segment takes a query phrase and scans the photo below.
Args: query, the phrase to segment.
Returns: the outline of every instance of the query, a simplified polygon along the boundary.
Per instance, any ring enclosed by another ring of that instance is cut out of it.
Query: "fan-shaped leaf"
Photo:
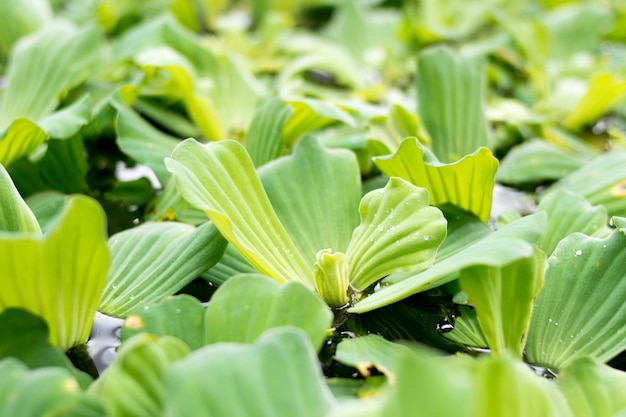
[[[248,417],[323,417],[334,404],[334,400],[323,380],[315,353],[305,335],[295,328],[270,329],[253,345],[223,343],[207,346],[192,353],[186,358],[173,365],[166,375],[167,406],[164,416],[170,417],[179,416],[195,417],[211,415],[221,417],[231,416]]]
[[[252,343],[267,329],[282,326],[296,326],[304,331],[316,349],[320,347],[325,337],[327,329],[331,326],[332,312],[318,296],[299,283],[291,282],[281,286],[267,278],[257,274],[243,274],[231,278],[222,285],[212,297],[206,312],[206,344],[226,341]]]
[[[11,122],[9,126],[2,132],[0,132],[0,164],[8,166],[13,162],[32,153],[50,137],[38,125],[27,119],[23,118],[17,118]]]
[[[255,166],[260,167],[285,153],[285,145],[283,139],[283,128],[293,112],[292,108],[284,103],[280,98],[274,98],[267,101],[256,111],[249,127],[245,142],[246,148]]]
[[[626,305],[624,301],[626,294],[626,272],[623,267],[626,263],[626,236],[622,230],[616,230],[606,239],[597,239],[576,233],[562,240],[549,259],[549,267],[546,273],[544,289],[540,293],[536,301],[528,337],[526,352],[528,360],[533,363],[560,369],[566,366],[579,356],[590,355],[604,362],[626,349],[626,338],[622,336],[626,328]]]
[[[346,253],[350,261],[350,281],[353,287],[362,291],[377,280],[392,273],[408,271],[420,271],[429,267],[434,261],[438,247],[446,236],[446,221],[440,210],[430,206],[428,192],[424,189],[414,186],[400,178],[392,177],[384,189],[373,191],[364,196],[359,207],[362,222],[354,232]]]
[[[2,203],[0,206],[0,231],[7,232],[13,232],[40,233],[41,229],[34,214],[21,197],[4,166],[0,164],[0,200]]]
[[[256,173],[252,161],[242,146],[235,141],[224,141],[203,145],[192,139],[187,139],[177,146],[172,155],[166,162],[168,169],[173,173],[177,186],[183,197],[195,206],[205,211],[222,234],[258,271],[281,282],[296,280],[313,287],[313,278],[312,269],[299,252],[275,213]]]
[[[198,276],[213,266],[221,257],[227,244],[214,226],[209,222],[197,228],[182,223],[164,222],[162,223],[146,223],[111,236],[109,242],[112,258],[106,286],[98,309],[105,314],[116,316],[127,316],[135,307],[151,304],[173,294]]]
[[[428,190],[432,205],[439,206],[449,203],[475,214],[485,222],[489,220],[491,210],[493,189],[495,184],[494,176],[498,167],[498,162],[487,148],[482,148],[471,154],[451,164],[443,164],[415,138],[408,138],[403,141],[395,154],[388,156],[374,158],[375,164],[388,177],[397,176]]]
[[[86,341],[104,285],[110,258],[105,239],[105,213],[94,200],[83,196],[73,196],[68,198],[61,212],[47,235],[0,233],[0,262],[3,266],[3,272],[0,276],[0,310],[11,307],[20,307],[41,316],[49,325],[51,342],[65,350]]]

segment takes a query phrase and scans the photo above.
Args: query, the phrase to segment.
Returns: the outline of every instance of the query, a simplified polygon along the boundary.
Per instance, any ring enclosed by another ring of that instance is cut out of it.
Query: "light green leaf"
[[[109,243],[112,259],[107,281],[98,309],[108,315],[124,317],[137,307],[151,304],[175,293],[202,273],[212,267],[222,256],[226,243],[214,226],[209,222],[197,228],[182,223],[165,222],[161,223],[146,223],[111,236]]]
[[[626,398],[623,394],[626,390],[626,374],[601,363],[589,357],[581,357],[571,362],[560,374],[556,384],[565,397],[575,417],[584,417],[588,416],[601,417],[612,417],[620,415],[626,410]]]
[[[350,339],[344,339],[338,344],[335,359],[340,362],[357,368],[362,376],[370,376],[370,368],[374,367],[386,375],[390,378],[395,379],[395,375],[399,370],[398,363],[404,352],[411,350],[407,346],[391,342],[378,335],[370,334],[369,335]]]
[[[281,326],[296,326],[304,331],[315,349],[319,349],[332,322],[332,312],[321,299],[300,283],[291,282],[281,286],[268,278],[257,274],[242,274],[228,279],[213,295],[206,312],[206,343],[229,342],[253,343],[265,330]]]
[[[624,167],[626,163],[626,150],[615,149],[599,156],[559,181],[555,184],[583,196],[593,205],[604,205],[609,216],[626,216],[626,171]]]
[[[0,380],[0,417],[31,417],[71,415],[77,417],[105,417],[104,406],[97,400],[92,398],[81,391],[78,384],[68,370],[56,367],[51,367],[29,370],[15,358],[8,358],[0,362],[0,375],[4,376]]]
[[[309,99],[302,99],[288,102],[292,109],[292,115],[287,121],[283,128],[283,139],[286,145],[293,145],[301,137],[306,134],[334,123],[339,122],[352,126],[356,124],[354,118],[345,111],[330,102],[321,100]]]
[[[451,164],[443,164],[415,138],[407,138],[401,144],[399,149],[393,155],[373,158],[376,165],[387,177],[397,176],[428,190],[432,205],[439,206],[449,203],[475,214],[484,222],[488,222],[491,211],[493,189],[495,184],[494,176],[498,167],[498,162],[488,149],[482,148],[471,154]]]
[[[577,232],[596,237],[605,237],[611,232],[607,225],[607,217],[606,210],[601,206],[593,206],[586,200],[582,197],[569,191],[558,188],[556,188],[542,199],[536,210],[545,210],[548,216],[548,221],[546,232],[539,242],[539,247],[543,249],[546,254],[551,254],[560,241],[572,233]]]
[[[498,170],[496,174],[496,178],[499,182],[507,184],[521,184],[542,182],[548,180],[557,180],[583,166],[584,161],[564,151],[548,142],[537,139],[533,139],[515,147],[507,154],[501,162]]]
[[[603,361],[607,361],[626,349],[626,339],[622,336],[626,328],[626,305],[623,301],[626,293],[626,272],[623,267],[626,261],[626,237],[622,230],[616,230],[606,239],[598,239],[575,233],[561,241],[549,259],[549,267],[546,273],[544,288],[537,298],[530,327],[526,349],[527,359],[532,363],[550,367],[556,370],[564,368],[576,358],[586,354]]]
[[[57,23],[46,26],[39,31],[20,40],[12,51],[6,76],[6,88],[0,104],[0,128],[4,128],[17,118],[26,118],[36,121],[53,112],[58,105],[60,97],[71,88],[83,82],[88,76],[90,71],[102,58],[101,47],[102,35],[94,28],[78,29],[66,23]]]
[[[620,80],[610,73],[601,73],[594,76],[590,79],[588,88],[585,94],[579,101],[566,117],[563,123],[569,129],[575,130],[588,123],[594,122],[614,107],[620,100],[626,96],[626,80]]]
[[[339,149],[334,150],[324,148],[311,138],[304,138],[297,143],[293,155],[281,158],[261,168],[259,174],[265,190],[278,217],[307,263],[312,266],[316,259],[316,253],[322,249],[329,248],[337,252],[346,252],[353,231],[359,224],[358,209],[361,187],[358,165],[353,153]]]
[[[121,328],[120,337],[123,342],[140,333],[147,333],[158,336],[173,336],[183,341],[192,351],[205,345],[205,308],[197,299],[188,295],[183,294],[167,298],[157,303],[138,308],[132,311]]]
[[[199,225],[206,222],[207,218],[206,214],[201,210],[194,207],[182,197],[176,186],[175,180],[171,176],[165,184],[161,193],[148,204],[144,218],[148,221],[177,221],[195,225]]]
[[[304,283],[312,289],[313,285],[312,265],[310,267],[297,249],[273,209],[259,179],[249,156],[241,145],[233,141],[224,141],[203,145],[192,139],[187,139],[177,146],[171,157],[166,160],[166,165],[173,174],[178,188],[185,199],[198,208],[204,210],[222,234],[244,257],[254,267],[260,272],[281,282],[293,280]]]
[[[0,310],[12,307],[20,307],[39,315],[46,321],[50,329],[50,342],[65,350],[86,341],[89,334],[98,303],[105,283],[110,257],[106,244],[104,212],[95,201],[86,196],[70,196],[48,234],[41,236],[0,232],[0,262],[3,266],[3,273],[0,277],[0,287],[4,288],[0,295]]]
[[[41,176],[45,180],[49,187],[67,194],[78,193],[82,193],[87,190],[86,177],[89,168],[88,163],[85,157],[86,152],[82,135],[75,135],[69,138],[49,140],[47,143],[47,150],[39,165],[41,172]]]
[[[417,85],[419,112],[425,126],[432,139],[432,151],[442,163],[453,162],[483,146],[490,148],[491,142],[484,113],[483,95],[486,81],[482,63],[456,55],[449,49],[442,47],[435,47],[423,51],[418,58],[418,81]]]
[[[90,121],[92,114],[92,105],[90,96],[86,94],[67,107],[46,116],[38,120],[38,124],[52,139],[63,139],[71,137],[77,133],[81,127],[85,126]]]
[[[166,399],[164,383],[164,375],[171,364],[189,355],[189,348],[181,341],[173,337],[163,337],[159,338],[146,334],[140,334],[124,342],[118,350],[113,362],[96,382],[89,387],[89,394],[93,397],[100,399],[105,406],[108,415],[115,416],[146,416],[157,417],[162,415]]]
[[[531,242],[535,242],[541,237],[546,225],[546,214],[541,212],[520,219],[492,233],[442,261],[436,263],[425,271],[406,278],[399,282],[386,286],[358,303],[348,311],[362,313],[391,304],[419,292],[442,285],[455,279],[458,272],[471,266],[480,265],[499,267],[506,265],[518,259],[530,257],[534,251]]]
[[[17,2],[0,2],[0,15],[3,16],[3,24],[0,28],[0,61],[4,61],[5,58],[15,41],[26,35],[35,31],[49,21],[52,16],[52,11],[48,0],[28,0]]]
[[[228,279],[233,276],[242,273],[255,273],[256,271],[236,250],[232,245],[228,244],[225,252],[223,256],[217,264],[209,270],[202,274],[201,277],[218,286],[224,283]]]
[[[286,123],[292,115],[293,111],[291,107],[287,105],[279,98],[273,98],[266,101],[255,113],[247,133],[245,141],[245,146],[255,166],[259,167],[277,158],[285,153],[285,145],[283,139],[283,130]]]
[[[259,417],[323,417],[334,404],[334,400],[323,379],[315,353],[304,334],[293,327],[268,330],[254,345],[223,343],[207,346],[191,354],[171,367],[165,376],[167,404],[164,416],[171,417],[185,416],[190,417],[213,415],[218,416]]]
[[[468,306],[458,305],[459,313],[454,319],[453,329],[450,331],[443,334],[444,337],[449,340],[467,347],[485,349],[488,347],[488,343],[482,331],[477,315],[476,310]]]
[[[116,122],[117,140],[117,144],[124,153],[138,162],[151,168],[161,183],[166,184],[170,174],[165,167],[164,163],[164,159],[169,156],[179,141],[178,139],[168,135],[155,128],[143,119],[119,100],[115,104],[118,114]]]
[[[523,352],[534,299],[543,285],[544,274],[546,267],[546,254],[536,247],[533,254],[526,258],[521,258],[501,267],[493,267],[480,265],[467,268],[462,270],[459,277],[459,282],[462,289],[469,297],[469,301],[476,309],[482,331],[492,352],[500,355],[509,352],[521,359]]]
[[[414,186],[400,178],[392,177],[384,189],[373,191],[364,196],[359,207],[361,223],[355,230],[346,253],[350,261],[351,269],[350,283],[358,290],[362,291],[379,279],[392,273],[411,271],[419,272],[432,265],[438,248],[446,235],[446,221],[439,209],[429,206],[429,198],[427,190]]]
[[[50,228],[54,226],[54,221],[56,216],[62,209],[67,195],[54,191],[48,191],[29,196],[25,201],[28,206],[36,218],[36,220],[44,233],[48,232]]]
[[[8,166],[13,162],[32,153],[50,137],[37,125],[28,119],[22,118],[17,118],[11,122],[9,126],[2,132],[0,132],[0,164]]]
[[[0,164],[0,200],[2,203],[0,206],[0,231],[7,232],[41,233],[41,229],[35,216],[31,210],[24,201],[17,190],[4,166]]]

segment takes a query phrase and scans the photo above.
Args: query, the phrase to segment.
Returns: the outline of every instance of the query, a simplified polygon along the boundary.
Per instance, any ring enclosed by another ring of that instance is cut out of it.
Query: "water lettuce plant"
[[[491,416],[617,417],[626,414],[626,169],[626,8],[617,1],[381,1],[377,0],[215,1],[30,0],[0,3],[0,232],[0,416],[148,416]]]

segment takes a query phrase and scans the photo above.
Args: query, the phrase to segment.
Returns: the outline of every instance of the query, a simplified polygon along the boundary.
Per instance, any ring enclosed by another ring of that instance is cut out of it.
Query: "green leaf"
[[[87,188],[86,179],[86,175],[89,169],[88,163],[85,157],[86,152],[82,135],[76,135],[69,138],[60,140],[49,140],[47,143],[47,150],[39,165],[42,177],[45,180],[49,187],[67,194],[84,192]]]
[[[69,106],[57,111],[38,120],[38,124],[51,138],[58,139],[65,139],[77,134],[81,127],[85,126],[90,121],[92,114],[92,101],[89,95],[85,94]]]
[[[379,279],[392,273],[407,271],[421,271],[429,267],[434,261],[437,249],[446,236],[446,221],[439,209],[429,206],[429,198],[427,190],[414,186],[400,178],[392,177],[384,189],[373,191],[364,196],[359,207],[362,223],[355,229],[346,254],[350,260],[351,270],[350,281],[353,287],[361,291]]]
[[[581,357],[571,362],[560,374],[556,384],[565,397],[574,417],[592,416],[597,417],[612,417],[620,415],[626,410],[626,399],[623,394],[626,390],[626,374],[601,363],[589,357]]]
[[[51,343],[66,350],[87,340],[99,300],[105,283],[110,257],[106,244],[104,212],[95,201],[87,197],[76,195],[68,198],[54,225],[45,236],[0,232],[0,262],[3,266],[3,273],[0,277],[0,287],[4,288],[0,295],[0,310],[12,307],[20,307],[41,316],[49,326]]]
[[[302,99],[288,102],[292,109],[291,117],[287,121],[283,128],[283,141],[288,145],[293,145],[300,138],[306,134],[334,123],[339,122],[352,126],[356,124],[354,118],[349,114],[334,104],[327,101],[311,99]]]
[[[483,95],[486,81],[482,63],[471,59],[462,57],[443,47],[433,47],[422,52],[418,59],[418,80],[417,84],[419,112],[425,126],[432,139],[432,149],[438,160],[444,163],[453,162],[483,146],[490,148],[491,142],[484,113]]]
[[[582,197],[569,191],[558,188],[556,188],[542,199],[536,210],[544,210],[548,216],[548,221],[546,232],[539,242],[539,247],[543,249],[547,254],[551,254],[561,240],[575,232],[579,232],[590,236],[599,237],[605,237],[611,232],[607,225],[607,217],[606,210],[601,206],[593,206],[586,200]]]
[[[626,327],[626,306],[623,302],[626,285],[626,273],[622,267],[626,261],[626,237],[623,231],[617,230],[605,239],[598,239],[575,233],[561,241],[549,259],[549,267],[546,273],[544,288],[537,298],[530,327],[526,349],[527,359],[532,363],[550,367],[556,370],[564,368],[576,358],[586,354],[603,361],[607,361],[626,349],[626,340],[622,335]]]
[[[537,248],[529,258],[521,258],[507,265],[496,267],[477,265],[462,270],[459,277],[459,283],[462,289],[469,297],[470,302],[476,309],[482,331],[492,352],[502,354],[509,351],[521,360],[523,352],[534,300],[542,286],[546,267],[546,256],[544,252]]]
[[[153,171],[162,184],[166,184],[170,174],[165,167],[164,163],[164,159],[170,155],[175,147],[179,143],[178,139],[168,135],[155,128],[119,100],[115,104],[118,114],[116,122],[117,144],[124,153],[138,162],[147,166]]]
[[[194,207],[182,197],[176,186],[174,179],[170,178],[165,185],[161,193],[149,203],[146,209],[145,218],[148,221],[177,221],[190,224],[197,225],[207,222],[207,215],[202,211]]]
[[[204,210],[222,234],[244,257],[254,267],[260,272],[281,282],[293,280],[304,283],[312,289],[313,285],[312,268],[299,252],[275,213],[264,190],[252,163],[243,146],[233,141],[223,141],[203,145],[192,139],[187,139],[177,146],[170,158],[166,159],[166,165],[173,174],[178,188],[185,199],[198,208]]]
[[[0,164],[8,166],[13,162],[32,153],[50,137],[40,127],[28,119],[22,118],[17,118],[11,122],[5,130],[0,132]]]
[[[391,342],[378,335],[370,334],[369,335],[350,339],[344,339],[338,344],[335,359],[344,364],[357,368],[362,376],[370,376],[370,368],[374,367],[391,378],[394,378],[396,374],[399,370],[398,366],[399,360],[404,352],[410,350],[409,347],[396,343]]]
[[[21,197],[4,166],[0,164],[0,200],[2,203],[0,206],[0,231],[7,232],[41,233],[41,229],[35,216],[31,210]]]
[[[0,417],[11,417],[15,416],[26,417],[57,416],[92,417],[105,417],[104,407],[99,401],[90,397],[80,390],[77,382],[66,369],[52,367],[29,370],[15,358],[8,358],[0,361],[0,375],[4,376],[0,380]]]
[[[111,236],[109,243],[112,259],[106,285],[98,309],[105,314],[121,317],[126,316],[135,308],[157,302],[179,290],[198,276],[213,266],[221,257],[227,244],[214,226],[209,222],[197,228],[182,223],[164,222],[162,223],[146,223]]]
[[[121,345],[117,352],[115,359],[99,379],[90,386],[89,391],[90,395],[101,400],[105,406],[108,415],[115,416],[162,416],[166,398],[164,383],[164,375],[171,364],[183,358],[189,354],[189,348],[181,341],[173,337],[163,337],[159,338],[146,334],[141,334],[130,339]]]
[[[584,161],[543,140],[533,139],[515,147],[507,154],[501,162],[498,170],[496,174],[496,179],[500,182],[507,184],[517,184],[536,183],[551,180],[559,180],[564,176],[578,169],[584,165]]]
[[[205,309],[199,301],[193,297],[184,294],[167,298],[157,303],[138,308],[132,311],[123,324],[120,335],[122,342],[140,333],[147,333],[158,336],[173,336],[184,342],[192,351],[205,345]]]
[[[4,2],[0,4],[0,13],[3,17],[4,23],[0,29],[0,61],[4,61],[5,58],[15,41],[26,35],[35,31],[49,21],[52,16],[52,11],[49,2],[45,0],[29,0],[18,2]]]
[[[260,167],[284,154],[285,150],[285,146],[282,133],[285,125],[288,120],[292,115],[293,111],[291,107],[287,105],[279,98],[273,98],[267,100],[255,113],[247,133],[245,141],[246,148],[255,166]]]
[[[334,404],[334,400],[323,379],[314,350],[303,333],[291,328],[270,329],[253,345],[223,343],[207,346],[192,353],[186,358],[173,365],[168,371],[165,378],[166,384],[167,406],[164,415],[168,417],[181,416],[191,417],[212,415],[216,416],[263,417],[323,417]]]
[[[236,250],[233,246],[229,244],[226,249],[224,255],[216,265],[201,275],[201,277],[214,284],[219,286],[232,276],[242,273],[255,273],[256,271]]]
[[[0,347],[0,360],[9,357],[14,357],[32,369],[47,367],[56,367],[63,368],[70,372],[82,387],[86,388],[92,381],[91,377],[75,368],[62,350],[48,342],[49,333],[46,323],[39,317],[32,314],[27,311],[16,308],[9,308],[0,313],[0,339],[2,343]]]
[[[615,149],[599,156],[559,181],[556,185],[583,196],[593,205],[604,205],[609,216],[626,216],[626,172],[623,168],[626,164],[626,151],[619,149]]]
[[[536,214],[524,217],[492,233],[442,261],[436,263],[425,271],[406,278],[401,281],[384,287],[355,305],[348,311],[356,313],[362,313],[391,304],[419,292],[442,285],[455,279],[458,272],[471,266],[480,265],[499,267],[506,265],[518,259],[531,257],[534,248],[530,242],[535,242],[541,237],[546,224],[546,213],[536,213]]]
[[[33,213],[43,232],[47,233],[52,226],[53,228],[55,218],[62,209],[66,199],[66,195],[55,191],[48,191],[29,196],[25,201],[28,206]]]
[[[453,329],[450,331],[443,334],[444,337],[449,340],[467,347],[485,349],[488,347],[488,343],[482,331],[478,317],[475,309],[461,305],[458,306],[459,314],[454,319]]]
[[[415,138],[407,138],[401,144],[399,149],[393,155],[373,158],[376,165],[387,177],[397,176],[428,190],[432,205],[439,206],[449,203],[475,214],[484,222],[488,222],[491,211],[493,189],[495,184],[494,176],[498,167],[498,162],[487,148],[482,148],[471,154],[451,164],[443,164]]]
[[[358,209],[361,186],[358,165],[353,153],[340,149],[334,150],[324,148],[311,138],[304,138],[297,143],[293,155],[281,158],[259,169],[259,175],[274,210],[298,250],[310,266],[314,264],[318,250],[329,248],[337,252],[346,252],[353,231],[359,224]]]
[[[242,274],[228,279],[213,295],[206,312],[206,343],[231,342],[253,343],[265,330],[281,326],[295,326],[303,330],[315,349],[319,349],[332,322],[332,313],[321,299],[300,283],[292,282],[280,285],[266,277],[256,274]]]
[[[575,130],[588,123],[594,122],[610,110],[626,96],[626,82],[616,78],[612,73],[601,73],[594,76],[590,79],[588,88],[585,94],[579,101],[566,117],[563,123],[569,129]]]

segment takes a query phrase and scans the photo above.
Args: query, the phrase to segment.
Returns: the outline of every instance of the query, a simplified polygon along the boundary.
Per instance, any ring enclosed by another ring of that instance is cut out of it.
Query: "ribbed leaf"
[[[192,351],[205,345],[205,307],[195,298],[184,294],[167,298],[157,303],[138,308],[132,311],[121,328],[120,335],[122,342],[140,333],[147,333],[158,336],[173,336],[183,341]]]
[[[199,275],[213,266],[221,257],[227,244],[217,230],[210,222],[197,228],[182,223],[164,222],[162,223],[146,223],[111,236],[109,242],[112,258],[106,286],[98,308],[104,314],[125,317],[135,308],[157,302],[179,290]]]
[[[626,328],[626,305],[623,300],[626,295],[626,272],[623,267],[626,263],[626,237],[623,230],[616,230],[606,239],[597,239],[576,233],[562,240],[549,259],[549,267],[546,273],[544,288],[537,298],[529,332],[526,349],[527,359],[532,363],[561,369],[582,355],[590,355],[605,362],[626,349],[626,339],[622,336]]]
[[[476,309],[482,331],[492,352],[503,355],[508,350],[521,360],[534,299],[543,285],[544,274],[546,266],[546,255],[536,247],[533,254],[526,258],[521,258],[501,267],[495,267],[479,265],[470,267],[461,271],[459,278],[459,283],[462,289],[468,296],[470,302]]]
[[[301,137],[305,134],[337,122],[340,122],[352,126],[356,124],[352,116],[332,103],[326,101],[311,99],[302,99],[288,102],[292,109],[292,115],[284,126],[283,131],[283,139],[286,144],[292,145]]]
[[[87,93],[70,105],[44,117],[37,121],[38,125],[53,139],[63,139],[68,138],[74,135],[85,125],[90,121],[92,114],[92,105],[90,96]]]
[[[395,379],[395,374],[399,371],[398,364],[400,358],[404,352],[410,350],[409,347],[396,343],[391,342],[378,335],[370,334],[365,336],[342,340],[338,345],[334,359],[340,362],[357,368],[362,376],[370,376],[370,368],[375,368],[382,372],[392,379]]]
[[[9,232],[41,233],[41,229],[35,216],[31,210],[26,204],[20,195],[3,165],[0,164],[0,200],[2,203],[0,206],[0,231]]]
[[[610,216],[626,216],[626,171],[624,167],[626,163],[626,151],[619,149],[615,149],[596,158],[579,169],[560,180],[557,185],[583,196],[593,205],[604,205]]]
[[[236,250],[233,246],[229,244],[226,249],[223,256],[217,264],[209,270],[202,274],[201,277],[214,284],[219,286],[232,276],[243,273],[255,273],[256,271]]]
[[[198,208],[204,210],[225,238],[260,272],[281,282],[296,280],[313,287],[312,266],[308,265],[295,246],[273,209],[258,177],[249,156],[241,145],[233,141],[224,141],[203,145],[192,139],[187,139],[177,146],[172,155],[166,162],[168,169],[173,173],[177,186],[184,198]]]
[[[615,75],[608,73],[603,73],[595,75],[589,82],[589,85],[586,93],[566,117],[563,124],[570,129],[576,129],[588,123],[594,122],[615,106],[622,98],[626,96],[626,81],[616,79]]]
[[[108,415],[115,416],[143,416],[158,417],[163,415],[165,396],[164,377],[165,373],[172,363],[183,358],[188,355],[189,349],[184,343],[173,337],[163,337],[159,338],[145,333],[134,337],[124,343],[119,349],[115,359],[111,365],[95,383],[90,386],[89,393],[92,397],[100,399],[105,406]]]
[[[428,190],[432,205],[439,206],[449,203],[475,214],[485,222],[489,220],[491,210],[493,189],[495,184],[494,176],[498,167],[498,162],[487,148],[482,148],[471,154],[451,164],[443,164],[415,138],[407,138],[401,144],[399,149],[393,155],[373,158],[376,165],[387,177],[397,176]]]
[[[105,417],[104,407],[99,401],[90,397],[80,390],[77,382],[66,369],[52,367],[30,370],[16,359],[8,358],[0,362],[0,405],[0,417],[31,417],[71,415],[77,417]]]
[[[429,267],[434,261],[438,247],[446,236],[446,221],[441,211],[429,205],[429,196],[426,190],[412,185],[401,178],[393,177],[383,189],[373,191],[364,196],[359,207],[362,223],[355,229],[346,254],[349,258],[351,267],[350,278],[351,285],[361,291],[379,279],[392,273],[408,271],[421,271]]]
[[[171,417],[229,416],[248,417],[323,417],[335,402],[324,382],[315,353],[305,335],[296,329],[281,328],[267,331],[254,345],[222,343],[204,347],[173,365],[168,371],[165,378],[166,384],[167,405],[164,416]]]
[[[274,98],[267,101],[256,111],[252,120],[246,136],[245,143],[246,148],[255,166],[259,167],[275,159],[283,154],[285,150],[285,145],[283,141],[283,129],[287,121],[291,116],[293,111],[291,107],[287,105],[279,98]]]
[[[56,215],[61,211],[65,202],[66,196],[61,193],[53,191],[48,191],[29,196],[25,201],[28,206],[35,216],[41,230],[45,233],[53,226]]]
[[[231,278],[223,284],[213,296],[206,311],[206,343],[231,342],[253,343],[266,329],[282,326],[297,326],[305,332],[315,349],[319,349],[332,322],[332,313],[321,299],[301,284],[293,282],[281,286],[269,279],[258,274],[243,274]]]
[[[22,118],[18,118],[13,120],[4,132],[0,132],[0,164],[8,166],[13,162],[32,153],[42,144],[48,139],[48,135],[37,125],[28,119]]]
[[[578,195],[562,189],[557,188],[542,199],[536,210],[545,210],[548,216],[548,222],[546,232],[538,244],[547,254],[551,254],[561,240],[575,232],[579,232],[590,236],[601,237],[605,237],[611,232],[607,225],[607,217],[606,210],[601,206],[593,206],[586,200]]]
[[[3,272],[0,276],[0,310],[10,307],[20,307],[39,315],[46,321],[50,329],[50,342],[65,350],[86,341],[105,282],[110,259],[105,238],[105,213],[94,200],[83,196],[74,196],[68,198],[55,224],[47,235],[38,236],[0,232],[0,262],[3,266]]]
[[[317,252],[326,247],[338,252],[344,252],[347,248],[353,231],[359,224],[358,206],[361,195],[360,175],[357,162],[353,153],[345,150],[333,150],[324,148],[311,138],[304,138],[296,144],[293,155],[281,158],[259,169],[259,175],[273,208],[299,251],[310,266],[315,262]]]
[[[488,347],[488,343],[482,331],[477,314],[475,309],[462,305],[458,307],[459,311],[459,315],[454,318],[454,328],[450,331],[442,335],[447,339],[465,346],[473,348],[481,348],[483,349]]]
[[[504,158],[501,162],[496,175],[497,180],[502,183],[509,184],[516,184],[537,183],[549,180],[557,180],[583,166],[584,161],[566,152],[546,141],[535,139],[524,143],[512,149]]]
[[[506,265],[518,259],[530,257],[534,251],[531,242],[535,242],[541,237],[546,224],[546,218],[545,213],[538,213],[520,219],[502,228],[440,262],[436,263],[425,271],[406,278],[399,282],[386,286],[358,303],[348,311],[358,313],[366,312],[395,302],[422,291],[439,286],[456,279],[456,274],[463,269],[471,266],[480,265],[499,267]]]
[[[476,151],[480,147],[490,147],[491,141],[484,113],[483,97],[485,85],[485,76],[482,64],[478,61],[462,57],[443,47],[435,47],[423,51],[418,58],[418,80],[417,84],[419,111],[425,126],[432,139],[432,151],[442,163],[453,162]]]
[[[600,417],[613,417],[622,415],[626,409],[626,397],[624,393],[626,389],[626,374],[601,363],[589,357],[582,357],[575,360],[561,372],[556,384],[565,397],[574,417],[585,417],[589,416]]]
[[[17,2],[4,2],[0,3],[0,13],[3,17],[4,23],[0,29],[0,60],[4,61],[4,59],[14,42],[23,36],[33,32],[51,19],[52,15],[52,11],[49,2],[45,0],[28,0]]]
[[[206,222],[207,218],[206,214],[201,210],[194,207],[182,197],[176,186],[175,180],[170,176],[161,193],[148,204],[147,211],[144,218],[149,221],[177,221],[190,224],[199,225]]]

